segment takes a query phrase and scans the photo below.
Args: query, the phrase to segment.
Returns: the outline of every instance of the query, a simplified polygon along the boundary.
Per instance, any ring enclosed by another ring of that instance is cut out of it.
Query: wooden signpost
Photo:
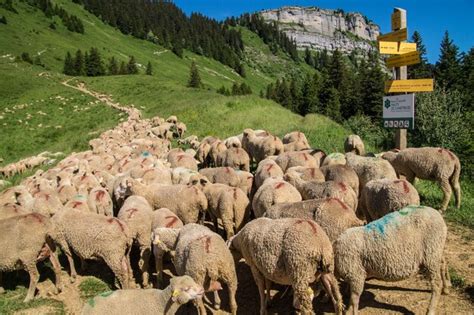
[[[386,59],[386,64],[388,68],[393,68],[393,74],[394,80],[385,82],[385,93],[399,93],[398,98],[397,95],[383,98],[384,114],[383,120],[385,128],[396,128],[395,140],[396,148],[401,149],[405,149],[407,145],[407,128],[414,129],[414,94],[406,95],[407,92],[428,92],[433,91],[433,79],[427,79],[407,80],[407,66],[417,64],[421,62],[419,53],[417,50],[416,43],[406,43],[407,37],[407,26],[406,9],[395,8],[391,18],[391,24],[392,32],[378,37],[379,45],[379,52],[383,54],[396,55]]]

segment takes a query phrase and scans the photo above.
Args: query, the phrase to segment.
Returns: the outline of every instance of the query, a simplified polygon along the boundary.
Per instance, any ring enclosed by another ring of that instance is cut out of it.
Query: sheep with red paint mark
[[[364,218],[369,222],[376,220],[391,212],[393,212],[403,208],[409,205],[420,205],[420,198],[418,193],[414,186],[405,180],[397,179],[380,179],[369,181],[361,192],[358,210],[359,215]]]
[[[152,232],[159,228],[173,228],[177,229],[182,227],[184,225],[182,221],[170,210],[166,208],[162,208],[155,210],[152,214]],[[160,247],[155,244],[152,245],[155,263],[157,278],[158,287],[161,287],[163,282],[163,257],[165,253]]]
[[[277,204],[269,208],[265,214],[265,217],[274,219],[281,218],[290,218],[311,219],[318,223],[328,236],[332,243],[337,239],[339,235],[349,228],[365,225],[365,222],[359,219],[351,208],[345,203],[339,199],[332,197],[333,198],[314,199],[291,203],[285,203]]]
[[[444,195],[441,205],[440,210],[445,211],[450,201],[452,193],[454,190],[455,204],[458,209],[461,204],[461,188],[459,183],[459,179],[461,170],[461,165],[459,159],[455,154],[448,150],[443,148],[425,147],[421,148],[410,148],[402,150],[398,152],[387,152],[382,155],[382,158],[390,162],[395,169],[398,175],[404,175],[409,182],[413,183],[415,178],[434,181],[440,185]]]
[[[443,255],[444,246],[447,234],[447,228],[443,218],[439,212],[432,208],[421,206],[409,206],[398,211],[392,212],[379,219],[361,227],[350,228],[340,235],[334,244],[335,262],[335,274],[350,285],[350,295],[349,314],[357,314],[359,307],[359,299],[364,289],[365,279],[372,278],[388,281],[400,281],[411,277],[422,271],[427,272],[431,282],[432,294],[427,314],[435,314],[441,291],[446,294],[450,283]]]
[[[280,167],[275,161],[276,160],[269,158],[267,158],[259,162],[257,169],[255,173],[255,189],[258,189],[264,182],[267,178],[273,178],[278,179],[276,178],[282,179],[284,174],[283,170]]]
[[[259,290],[260,298],[260,314],[266,314],[266,309],[270,296],[270,288],[272,282],[284,285],[291,285],[295,293],[294,306],[300,309],[303,314],[313,313],[312,301],[313,292],[309,285],[317,280],[321,279],[334,304],[337,313],[342,314],[342,301],[337,282],[333,274],[334,266],[332,243],[322,228],[315,222],[311,220],[295,218],[284,218],[278,219],[260,218],[250,222],[230,240],[229,246],[236,259],[242,257],[250,267],[253,276]]]
[[[302,197],[298,190],[294,186],[287,182],[283,180],[279,179],[268,178],[258,189],[255,194],[252,201],[252,207],[255,217],[259,217],[263,216],[266,211],[272,206],[279,203],[291,202],[295,202],[302,201]]]
[[[248,154],[244,149],[240,148],[235,148],[233,147],[223,151],[217,155],[216,166],[230,167],[236,169],[242,170],[248,172],[250,169],[249,164],[250,166],[250,158]]]
[[[229,292],[229,304],[231,313],[235,315],[237,312],[237,305],[235,297],[237,289],[237,278],[234,260],[232,255],[223,239],[217,234],[213,232],[206,227],[196,224],[186,224],[181,229],[165,228],[159,228],[154,230],[153,243],[165,251],[173,251],[172,260],[178,275],[186,275],[190,276],[207,291],[214,291],[214,306],[216,309],[220,308],[220,299],[217,291],[222,289],[221,283],[226,284]],[[197,306],[200,314],[207,314],[202,299],[197,299]]]
[[[276,164],[281,168],[283,172],[286,172],[289,168],[297,166],[311,167],[315,168],[319,168],[319,162],[317,159],[307,152],[299,151],[293,152],[285,152],[279,155],[275,160]]]
[[[354,170],[350,167],[346,165],[328,165],[320,167],[320,171],[322,172],[324,176],[326,181],[330,181],[343,182],[348,185],[353,189],[357,196],[359,195],[359,178]]]
[[[201,188],[208,200],[208,212],[214,224],[215,230],[218,233],[218,219],[220,219],[226,234],[226,238],[228,239],[241,229],[245,223],[249,215],[249,205],[250,201],[246,195],[241,189],[223,184],[216,184],[210,183],[206,178],[194,177],[191,180],[191,184]]]
[[[212,183],[218,183],[228,185],[228,186],[240,188],[243,191],[248,195],[249,195],[253,185],[253,175],[250,173],[245,171],[235,170],[230,167],[218,167],[214,168],[206,168],[199,170],[199,174],[203,175],[205,177]]]
[[[285,173],[292,173],[296,176],[305,181],[307,181],[324,182],[325,180],[324,174],[321,172],[319,168],[311,167],[299,166],[295,166],[297,167],[289,167]]]
[[[346,161],[347,161],[346,165],[351,168],[355,171],[359,179],[359,191],[361,191],[369,180],[388,178],[386,179],[397,179],[396,173],[392,165],[387,161],[381,158],[373,157],[366,157],[357,155],[353,153],[345,153]]]
[[[185,224],[198,222],[198,219],[202,221],[208,206],[207,198],[203,192],[195,186],[181,185],[163,185],[159,184],[145,185],[134,179],[130,178],[125,180],[127,195],[136,195],[144,197],[154,209],[163,208],[167,208],[174,212]]]
[[[51,218],[54,228],[51,237],[61,248],[67,257],[71,272],[71,281],[74,282],[77,276],[72,255],[72,252],[76,253],[82,260],[89,259],[101,259],[107,264],[118,279],[122,288],[129,288],[129,275],[131,271],[130,263],[128,257],[132,241],[132,237],[126,224],[117,218],[109,217],[89,212],[84,212],[74,209],[66,209],[57,213]]]
[[[50,218],[37,213],[26,214],[14,216],[6,219],[0,220],[0,246],[2,249],[2,255],[0,255],[0,293],[5,292],[1,284],[2,272],[26,269],[30,277],[30,284],[24,302],[28,302],[34,298],[36,287],[40,277],[37,267],[37,263],[48,258],[52,265],[55,275],[55,284],[56,294],[62,290],[61,275],[61,269],[55,253],[55,246],[50,237],[53,227]]]
[[[170,164],[171,168],[182,167],[188,168],[188,169],[196,171],[198,170],[198,161],[191,155],[184,152],[180,152],[178,153],[168,154],[168,160]]]
[[[338,198],[343,201],[348,205],[355,211],[357,209],[358,199],[356,194],[350,186],[343,182],[330,181],[322,182],[309,181],[305,181],[300,178],[293,173],[289,173],[285,174],[284,179],[293,185],[300,193],[303,199],[303,200],[314,199],[318,199],[322,198],[333,197]]]
[[[96,187],[91,190],[88,197],[87,201],[89,208],[89,210],[95,213],[100,214],[107,216],[113,216],[113,203],[111,198],[108,192],[105,188],[100,187]]]
[[[363,142],[361,138],[357,135],[350,135],[345,139],[344,144],[344,149],[346,153],[349,152],[359,155],[364,156],[365,154],[365,147]]]
[[[16,203],[5,203],[7,204],[0,205],[0,220],[6,219],[15,216],[22,215],[30,213],[30,212],[21,205]]]
[[[142,278],[142,284],[145,288],[149,286],[149,263],[151,252],[151,248],[150,235],[152,231],[152,220],[153,210],[145,198],[138,196],[131,196],[125,200],[116,217],[127,224],[129,232],[135,243],[139,249],[139,260],[138,265]],[[130,281],[133,281],[133,274],[131,272],[129,276]]]

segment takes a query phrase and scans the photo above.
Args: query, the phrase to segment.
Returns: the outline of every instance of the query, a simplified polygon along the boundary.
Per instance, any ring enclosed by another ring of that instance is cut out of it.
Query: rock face
[[[357,49],[364,51],[375,49],[370,42],[375,41],[380,32],[379,26],[367,20],[364,16],[359,13],[345,13],[340,10],[328,10],[315,7],[298,7],[292,6],[277,9],[261,11],[260,13],[263,18],[268,21],[276,21],[280,29],[296,41],[298,47],[303,48],[308,47],[312,49],[321,50],[325,49],[332,51],[338,49],[344,52],[350,52]]]

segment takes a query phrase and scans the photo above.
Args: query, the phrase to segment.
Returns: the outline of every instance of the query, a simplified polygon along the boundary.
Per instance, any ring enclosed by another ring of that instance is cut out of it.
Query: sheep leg
[[[326,273],[321,276],[321,280],[324,286],[325,290],[331,299],[335,309],[336,314],[342,314],[343,309],[342,298],[338,285],[337,281],[333,274],[327,273]]]
[[[150,250],[150,246],[146,246],[141,248],[140,253],[139,267],[142,275],[142,283],[144,288],[147,288],[149,285],[149,270]]]
[[[455,202],[456,208],[459,209],[461,204],[461,188],[459,182],[459,178],[455,178],[455,175],[453,175],[453,176],[450,180],[450,184],[454,192]]]
[[[250,266],[252,273],[253,276],[258,288],[260,297],[260,315],[263,315],[267,313],[266,307],[265,288],[265,279],[263,275],[257,270],[255,266]]]
[[[214,292],[214,308],[217,310],[219,310],[221,305],[221,300],[219,296],[218,290],[217,290],[215,291]]]
[[[203,301],[202,297],[194,300],[194,303],[198,311],[198,314],[201,315],[205,315],[207,314]]]
[[[441,212],[443,212],[446,210],[449,203],[451,197],[452,191],[451,187],[448,181],[444,181],[444,180],[440,183],[444,196],[441,207]]]
[[[228,289],[230,310],[232,315],[236,315],[237,313],[237,305],[236,298],[237,286],[236,279],[233,281],[228,281],[226,282]]]
[[[350,289],[350,298],[349,307],[346,314],[358,315],[359,303],[360,297],[363,291],[364,284],[365,278],[360,278],[362,279],[352,279],[349,281]]]
[[[226,235],[226,239],[229,240],[233,235],[234,237],[234,224],[232,219],[227,217],[228,216],[222,216],[222,221]]]
[[[3,274],[4,273],[0,272],[0,294],[3,294],[5,291],[2,285],[2,278]]]
[[[271,289],[272,283],[269,279],[265,279],[265,283],[266,297],[265,305],[268,307],[272,306],[271,305]]]
[[[128,289],[129,285],[129,273],[127,259],[128,259],[127,255],[125,255],[121,257],[114,257],[112,258],[108,256],[104,257],[103,257],[105,262],[109,267],[115,275],[120,283],[121,289]]]
[[[442,293],[446,295],[447,294],[449,294],[449,288],[452,286],[451,283],[448,268],[445,258],[443,257],[442,259],[440,271],[441,272],[442,284]]]
[[[36,262],[26,266],[26,269],[29,274],[30,278],[30,282],[27,294],[24,300],[25,303],[28,302],[33,299],[38,281],[39,281],[39,273],[36,266]]]
[[[55,294],[62,292],[63,286],[61,279],[61,266],[55,252],[50,248],[55,247],[47,244],[46,246],[48,247],[50,253],[49,258],[50,261],[53,267],[53,268],[55,275]]]
[[[441,292],[442,276],[441,278],[440,268],[435,268],[437,269],[430,269],[429,272],[431,283],[432,289],[432,293],[429,307],[427,313],[429,315],[435,315],[436,313],[436,308]]]
[[[74,283],[76,279],[77,275],[77,271],[76,271],[73,258],[71,253],[67,245],[65,247],[61,246],[64,252],[65,253],[70,267],[71,279],[70,278],[71,283]]]
[[[157,287],[160,288],[162,287],[163,281],[163,271],[162,273],[163,267],[163,258],[164,252],[160,249],[155,246],[154,245],[153,252],[155,260],[155,264],[157,276],[156,275],[157,281]]]

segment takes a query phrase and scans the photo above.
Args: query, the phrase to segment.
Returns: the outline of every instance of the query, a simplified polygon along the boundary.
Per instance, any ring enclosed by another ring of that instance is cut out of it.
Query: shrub
[[[344,122],[344,127],[351,130],[355,134],[359,135],[365,143],[374,148],[378,150],[384,150],[393,147],[393,133],[388,130],[384,129],[381,125],[381,123],[373,122],[370,117],[363,115],[356,115],[351,117]]]

